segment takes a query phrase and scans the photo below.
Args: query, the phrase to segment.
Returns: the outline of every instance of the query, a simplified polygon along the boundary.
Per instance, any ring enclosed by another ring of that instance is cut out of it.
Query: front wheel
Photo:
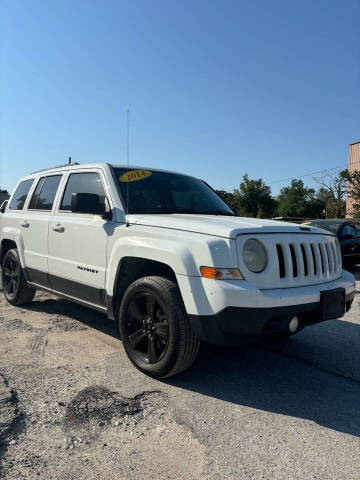
[[[35,294],[36,290],[29,287],[25,278],[20,262],[18,251],[15,249],[11,249],[6,254],[2,266],[1,274],[2,286],[6,300],[13,305],[22,305],[31,302]]]
[[[193,332],[177,285],[169,279],[155,276],[149,276],[137,280],[128,287],[121,303],[119,315],[119,326],[124,348],[131,362],[141,371],[155,378],[163,378],[175,375],[188,368],[196,358],[199,348],[199,341]]]

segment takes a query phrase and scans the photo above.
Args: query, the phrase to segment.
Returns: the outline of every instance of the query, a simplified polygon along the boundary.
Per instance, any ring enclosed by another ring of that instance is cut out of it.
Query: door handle
[[[56,231],[57,232],[63,232],[65,230],[63,226],[59,224],[54,224],[56,225],[51,225],[52,230]]]
[[[24,221],[20,223],[21,226],[25,228],[28,228],[30,225],[28,221]]]

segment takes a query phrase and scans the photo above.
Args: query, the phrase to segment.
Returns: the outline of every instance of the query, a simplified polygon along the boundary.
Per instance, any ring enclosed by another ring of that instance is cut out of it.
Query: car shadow
[[[319,367],[313,366],[304,361],[274,352],[260,346],[249,346],[245,348],[229,348],[203,345],[197,361],[192,368],[180,376],[169,379],[165,382],[177,388],[194,392],[238,405],[249,407],[258,411],[269,412],[309,420],[333,430],[360,437],[360,384],[356,381],[328,372]]]
[[[360,325],[340,320],[333,320],[306,329],[294,337],[282,342],[268,342],[255,345],[236,347],[224,347],[202,344],[198,357],[192,368],[180,375],[163,381],[168,387],[192,392],[261,411],[273,413],[310,420],[329,429],[360,437],[360,365],[357,366],[360,353]],[[118,338],[118,330],[115,323],[102,314],[65,300],[41,297],[25,308],[34,311],[45,312],[51,315],[64,315],[102,333]]]
[[[116,338],[119,338],[118,323],[111,320],[105,314],[88,308],[67,300],[60,298],[49,298],[49,294],[43,292],[39,292],[31,303],[21,307],[22,309],[37,312],[45,313],[57,316],[65,316],[84,325],[97,330],[103,333]]]

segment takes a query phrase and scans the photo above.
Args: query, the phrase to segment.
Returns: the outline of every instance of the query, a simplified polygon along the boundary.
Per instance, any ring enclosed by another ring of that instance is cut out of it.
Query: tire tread
[[[7,255],[14,255],[17,259],[17,261],[20,266],[20,279],[19,290],[17,296],[11,301],[5,297],[10,304],[17,306],[24,305],[29,303],[33,300],[36,290],[30,287],[29,287],[21,266],[19,257],[17,249],[13,249],[9,250],[6,254],[5,259]]]

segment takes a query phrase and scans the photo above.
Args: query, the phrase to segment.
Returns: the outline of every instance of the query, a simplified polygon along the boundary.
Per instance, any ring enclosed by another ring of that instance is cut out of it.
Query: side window
[[[22,210],[26,200],[27,196],[32,185],[34,180],[32,179],[28,179],[30,180],[25,180],[20,183],[15,191],[10,203],[9,208],[9,209],[14,210]]]
[[[31,200],[29,207],[30,209],[47,210],[51,210],[53,205],[53,204],[59,184],[60,183],[61,175],[52,176],[42,177],[39,181],[37,185]]]
[[[354,237],[358,236],[357,235],[357,232],[354,226],[349,224],[348,224],[346,225],[345,225],[342,231],[341,236],[343,237],[346,235],[350,235]]]
[[[61,204],[60,209],[61,210],[71,211],[71,201],[73,193],[89,193],[98,195],[100,198],[100,200],[103,204],[105,201],[105,193],[100,175],[94,172],[92,173],[74,173],[70,175],[67,183]]]

